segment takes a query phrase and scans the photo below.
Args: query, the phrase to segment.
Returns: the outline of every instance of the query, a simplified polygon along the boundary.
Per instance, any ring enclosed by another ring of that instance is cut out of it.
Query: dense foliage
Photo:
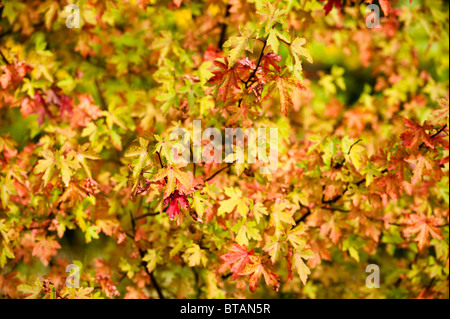
[[[67,28],[70,1],[42,0],[3,0],[0,4],[0,297],[11,298],[448,298],[449,252],[449,122],[449,27],[448,4],[441,1],[397,0],[373,2],[381,7],[379,28],[366,27],[366,3],[354,0],[180,0],[78,1],[81,28]],[[201,120],[202,128],[278,128],[278,166],[274,174],[260,174],[261,163],[175,163],[170,154],[172,129],[182,127],[192,132],[193,120]],[[370,263],[380,266],[380,288],[367,288],[365,269]],[[80,288],[67,288],[65,282],[69,263],[80,266]]]

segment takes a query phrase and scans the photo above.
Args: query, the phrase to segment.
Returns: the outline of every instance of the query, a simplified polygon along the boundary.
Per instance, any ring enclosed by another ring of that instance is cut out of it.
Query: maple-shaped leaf
[[[41,155],[45,158],[40,160],[39,160],[33,172],[36,174],[39,174],[44,173],[43,178],[44,183],[44,187],[46,186],[50,179],[52,175],[55,165],[55,158],[53,153],[49,150],[44,150]]]
[[[193,267],[201,265],[206,266],[208,262],[208,259],[206,255],[206,251],[202,249],[201,249],[199,245],[194,243],[192,246],[187,249],[183,255],[183,257],[187,262],[189,267]]]
[[[429,236],[431,235],[432,238],[442,239],[442,235],[440,234],[443,230],[439,227],[443,225],[443,219],[435,216],[430,216],[428,217],[423,214],[411,214],[407,216],[406,224],[410,225],[402,231],[407,235],[417,234],[415,240],[418,244],[419,249],[422,250],[429,242]]]
[[[248,251],[246,245],[242,246],[237,244],[233,244],[230,250],[225,254],[219,257],[225,263],[219,268],[219,272],[222,273],[230,268],[230,271],[233,275],[233,280],[237,279],[244,268],[250,261],[250,257],[254,254],[253,250]]]
[[[210,79],[211,83],[217,84],[217,99],[221,99],[225,102],[228,98],[233,88],[239,89],[238,79],[238,71],[236,66],[228,67],[227,59],[225,59],[225,63],[219,61],[215,61],[214,65],[220,69],[213,71],[214,76]]]
[[[428,120],[426,121],[430,124],[435,125],[445,125],[449,126],[449,100],[447,99],[442,98],[437,100],[440,106],[441,107],[432,111]]]
[[[265,23],[265,34],[266,36],[275,28],[273,28],[278,22],[282,25],[285,25],[283,17],[285,16],[288,11],[286,10],[281,10],[280,10],[269,1],[265,2],[260,11],[256,13],[265,17],[266,17],[267,23]]]
[[[168,197],[164,199],[163,204],[163,205],[167,205],[168,202],[170,204],[169,205],[166,212],[169,214],[169,217],[172,221],[178,214],[179,216],[180,210],[179,206],[180,204],[182,208],[184,208],[188,207],[189,203],[186,196],[178,191],[176,191],[173,193]]]
[[[86,94],[78,96],[79,102],[72,110],[72,115],[70,118],[71,128],[79,127],[85,127],[94,120],[102,116],[103,113],[99,106],[94,103],[92,96]]]
[[[287,205],[284,201],[280,203],[275,203],[272,207],[271,219],[278,230],[279,229],[284,229],[284,225],[286,224],[295,225],[295,221],[293,217],[293,212],[287,209]]]
[[[66,188],[60,199],[59,198],[58,203],[64,202],[68,200],[69,200],[70,205],[73,206],[82,201],[85,197],[89,196],[89,192],[81,185],[80,181],[75,180],[71,180]]]
[[[297,38],[291,43],[290,48],[290,50],[292,55],[294,59],[294,76],[297,78],[301,78],[301,71],[303,70],[302,66],[301,57],[303,56],[309,63],[313,63],[313,61],[312,57],[309,52],[310,51],[302,46],[306,43],[306,39],[302,38]]]
[[[22,284],[18,286],[17,285],[17,289],[26,295],[25,299],[35,299],[38,297],[42,290],[43,285],[41,279],[37,278],[33,285],[26,284]]]
[[[249,240],[253,239],[257,241],[263,240],[262,239],[259,229],[256,226],[256,222],[254,221],[249,222],[244,219],[241,220],[241,221],[237,223],[232,227],[232,232],[233,230],[236,234],[236,242],[241,245],[247,246],[249,242]]]
[[[220,204],[217,215],[221,216],[224,214],[233,212],[235,208],[240,215],[245,218],[249,210],[249,201],[242,196],[242,192],[237,188],[233,188],[227,187],[225,190],[225,194],[231,198],[221,201]]]
[[[84,145],[78,147],[77,151],[75,153],[75,157],[77,161],[81,164],[89,178],[93,178],[90,170],[86,163],[85,159],[96,160],[100,160],[101,158],[97,153],[92,150],[88,149],[90,148],[90,144],[89,143],[85,143]]]
[[[297,270],[298,273],[300,278],[304,285],[305,285],[309,274],[311,273],[310,270],[304,261],[309,259],[315,257],[315,256],[312,250],[305,244],[303,244],[295,249],[293,252],[294,265]]]
[[[56,163],[59,169],[61,174],[61,178],[66,187],[68,186],[72,176],[73,176],[74,172],[72,171],[77,170],[81,167],[79,163],[75,157],[75,151],[71,150],[65,157],[62,153],[62,151],[57,152],[56,157]]]
[[[268,215],[268,212],[266,207],[261,203],[256,203],[253,205],[252,201],[251,203],[251,207],[252,211],[257,223],[259,223],[263,216],[264,215]]]
[[[428,174],[433,176],[434,179],[439,180],[443,177],[443,173],[440,167],[440,163],[432,159],[429,154],[424,155],[420,154],[416,155],[413,154],[404,160],[410,163],[414,166],[413,172],[413,176],[411,182],[412,186],[416,184],[421,180],[422,176]]]
[[[364,161],[364,152],[367,150],[361,145],[360,144],[361,140],[356,141],[346,136],[342,139],[342,150],[344,154],[344,156],[347,161],[352,163],[359,172],[362,169]]]
[[[267,241],[265,247],[264,245],[263,250],[267,252],[271,258],[272,264],[275,264],[278,258],[282,244],[283,244],[281,240],[279,240],[276,236],[272,236],[270,240],[271,241]]]
[[[81,287],[79,288],[75,288],[73,296],[76,299],[91,299],[91,297],[90,295],[94,289],[94,287]]]
[[[45,238],[40,238],[34,246],[34,247],[32,251],[32,255],[38,257],[45,266],[48,266],[51,257],[57,254],[58,249],[62,248],[61,247],[61,246],[57,241],[53,240],[53,237],[49,237]]]
[[[245,50],[250,51],[248,52],[253,52],[253,48],[254,42],[253,36],[255,31],[245,29],[244,31],[240,31],[241,36],[235,37],[230,37],[223,45],[223,47],[230,47],[234,48],[230,50],[227,55],[228,59],[228,68],[232,68],[238,60],[244,51]]]
[[[146,253],[142,259],[145,263],[146,261],[146,266],[147,270],[151,273],[156,267],[157,263],[161,263],[163,259],[162,258],[156,249],[148,249]]]
[[[152,181],[158,181],[167,178],[167,181],[164,192],[164,197],[166,198],[170,196],[174,191],[177,186],[177,182],[184,187],[184,191],[189,192],[193,186],[193,182],[191,176],[187,173],[180,170],[180,168],[174,166],[170,166],[161,169],[153,176]]]
[[[157,141],[154,152],[152,153],[159,153],[159,156],[166,159],[170,164],[174,164],[177,163],[176,159],[174,158],[175,154],[174,145],[178,142],[171,140],[171,139],[170,135],[168,135],[164,138],[160,137],[157,133],[154,136]]]
[[[434,126],[426,124],[422,126],[410,120],[403,118],[405,125],[410,128],[406,130],[399,136],[402,140],[405,147],[413,150],[417,150],[419,146],[423,143],[429,147],[433,149],[435,148],[430,137],[426,132],[426,130],[431,130]]]
[[[270,72],[270,66],[272,66],[276,72],[278,72],[282,69],[278,63],[283,59],[278,54],[270,53],[266,53],[268,54],[264,54],[261,60],[261,64],[263,71],[263,75],[267,75],[268,72]]]
[[[128,149],[124,155],[126,157],[136,157],[138,158],[132,162],[134,166],[132,176],[134,180],[133,191],[135,190],[139,182],[139,177],[149,158],[149,154],[148,150],[149,140],[139,137],[139,146],[132,146]]]
[[[73,151],[69,152],[66,156],[63,155],[61,150],[54,154],[49,150],[42,151],[42,155],[44,159],[39,160],[36,166],[33,171],[35,174],[39,174],[44,173],[43,178],[44,183],[44,187],[46,186],[53,174],[55,167],[60,168],[61,178],[65,185],[67,187],[73,174],[73,170],[76,170],[81,167],[78,162],[75,158],[75,152]]]
[[[205,210],[206,206],[210,206],[209,202],[206,200],[206,196],[203,195],[198,191],[192,194],[192,208],[194,209],[197,216],[196,220],[200,222],[203,222],[203,218],[205,213]]]
[[[280,281],[279,276],[269,269],[267,265],[264,264],[260,256],[251,255],[250,258],[251,263],[247,264],[241,273],[241,276],[250,275],[249,282],[249,287],[251,292],[255,292],[260,285],[260,282],[262,275],[267,285],[272,287],[276,291],[278,291],[280,285]]]
[[[99,239],[99,235],[100,229],[95,225],[87,225],[85,229],[85,241],[86,243],[90,243],[92,240],[93,239]]]
[[[304,86],[302,85],[300,81],[296,79],[283,77],[280,76],[276,78],[276,85],[279,92],[280,97],[280,101],[281,111],[287,117],[288,110],[293,106],[292,96],[291,98],[291,92],[295,89],[305,90]]]
[[[303,247],[306,242],[305,232],[306,233],[305,225],[302,223],[297,226],[286,233],[287,238],[294,248]]]

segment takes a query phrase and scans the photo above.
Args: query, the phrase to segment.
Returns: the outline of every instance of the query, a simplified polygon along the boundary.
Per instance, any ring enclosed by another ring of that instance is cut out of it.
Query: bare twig
[[[209,181],[219,174],[220,173],[225,170],[231,167],[234,162],[232,163],[228,163],[227,166],[226,166],[222,168],[216,172],[211,176],[206,179],[205,182]]]
[[[1,56],[3,61],[4,61],[6,65],[10,65],[10,63],[5,56],[1,50],[0,51],[0,56]]]
[[[145,251],[144,251],[138,246],[139,253],[141,257],[141,265],[149,276],[151,280],[151,282],[156,291],[160,299],[165,299],[165,298],[159,285],[155,277],[154,276],[153,272],[150,272],[147,267],[147,262],[143,260],[145,256]],[[131,211],[130,210],[131,224],[132,222],[133,232],[135,236],[135,228],[136,224],[135,223],[135,219]]]
[[[221,31],[219,40],[218,45],[218,47],[221,51],[223,48],[223,44],[225,43],[225,39],[228,25],[224,22],[221,22],[223,23],[220,23]],[[231,5],[227,5],[226,11],[224,17],[224,19],[228,18],[230,14]]]

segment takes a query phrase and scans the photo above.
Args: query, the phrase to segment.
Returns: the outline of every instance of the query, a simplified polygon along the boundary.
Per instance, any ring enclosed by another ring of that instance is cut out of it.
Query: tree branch
[[[6,65],[10,65],[10,63],[5,56],[1,50],[0,51],[0,55],[5,63]]]
[[[222,23],[220,23],[221,31],[219,40],[218,45],[218,47],[221,51],[223,48],[223,44],[225,43],[225,39],[228,25],[224,22]],[[226,10],[224,17],[224,20],[230,16],[230,13],[231,5],[228,4]]]
[[[231,163],[228,163],[227,166],[224,167],[217,171],[211,176],[206,179],[205,182],[209,181],[219,174],[220,173],[225,170],[231,167],[235,162]]]
[[[264,56],[264,51],[266,47],[267,43],[267,40],[264,40],[263,43],[263,47],[260,54],[258,61],[255,68],[250,76],[246,82],[244,83],[246,88],[250,87],[249,86],[250,80],[255,76],[258,69],[262,60],[263,54]]]
[[[157,292],[158,295],[160,299],[165,299],[165,298],[159,285],[155,277],[154,276],[153,272],[150,272],[147,267],[148,263],[147,262],[143,260],[145,256],[145,251],[144,251],[138,246],[139,253],[141,258],[141,265],[149,276],[151,280],[151,282]],[[131,221],[133,228],[133,232],[135,236],[135,228],[136,224],[135,223],[135,219],[131,211],[130,212]]]

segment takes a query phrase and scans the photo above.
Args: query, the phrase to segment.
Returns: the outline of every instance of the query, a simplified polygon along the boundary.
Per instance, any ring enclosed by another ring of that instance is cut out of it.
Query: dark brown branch
[[[218,47],[221,51],[223,48],[223,44],[225,43],[225,39],[228,25],[224,22],[222,23],[220,23],[221,31],[219,40],[218,45]],[[226,11],[224,17],[224,19],[228,18],[230,15],[230,13],[231,5],[227,5]]]
[[[102,108],[105,110],[109,109],[108,108],[105,100],[101,90],[100,87],[99,83],[98,83],[97,79],[95,79],[95,83],[99,96]]]
[[[150,216],[155,216],[161,214],[159,213],[147,213],[145,214],[136,216],[135,219],[136,220],[137,220]]]
[[[207,182],[214,178],[216,176],[223,171],[231,167],[234,162],[232,163],[228,163],[227,166],[226,166],[222,168],[216,172],[211,176],[206,179],[205,182]]]
[[[350,155],[350,153],[353,147],[357,144],[363,140],[361,139],[357,140],[356,142],[350,146],[349,150],[347,155]]]
[[[306,208],[307,210],[307,211],[301,218],[296,221],[296,225],[297,225],[301,222],[305,220],[310,214],[311,216],[311,209],[307,206],[306,206],[299,202],[300,207],[302,208]]]
[[[161,168],[164,168],[164,166],[162,162],[160,153],[158,152],[155,153],[159,156],[158,157]]]
[[[145,251],[144,251],[138,246],[139,253],[141,257],[141,265],[149,276],[151,280],[151,282],[157,292],[158,295],[160,299],[165,299],[165,298],[159,285],[154,276],[153,272],[150,272],[147,267],[147,262],[142,259],[145,257]],[[136,224],[135,223],[135,219],[131,211],[130,210],[130,215],[134,236],[135,234],[135,228]]]
[[[441,129],[430,137],[431,138],[433,138],[437,136],[447,128],[447,124],[445,124]]]
[[[254,80],[252,83],[251,81],[254,76],[255,78],[258,69],[262,60],[262,58],[264,55],[264,51],[266,47],[267,43],[267,41],[265,38],[263,41],[263,47],[260,53],[260,55],[257,64],[255,68],[247,80],[247,81],[244,82],[246,90],[247,89],[251,86],[250,85],[254,83]],[[240,108],[243,100],[243,98],[241,98],[238,103],[238,107]]]
[[[441,133],[447,128],[447,124],[446,124],[434,134],[430,136],[430,139],[432,139],[439,135]],[[424,146],[425,144],[425,142],[422,142],[419,147],[420,148]]]
[[[159,285],[154,276],[153,272],[151,273],[148,272],[147,267],[146,268],[147,273],[149,273],[152,284],[155,288],[157,292],[160,299],[165,299],[165,298]]]
[[[262,58],[264,55],[264,51],[266,47],[267,43],[267,42],[265,39],[263,43],[263,47],[262,49],[257,63],[255,68],[252,73],[248,79],[245,83],[245,87],[248,88],[249,86],[249,84],[253,77],[255,77],[256,73],[260,66],[262,59]]]
[[[5,56],[1,50],[0,51],[0,55],[5,63],[6,65],[10,65],[10,63]]]

